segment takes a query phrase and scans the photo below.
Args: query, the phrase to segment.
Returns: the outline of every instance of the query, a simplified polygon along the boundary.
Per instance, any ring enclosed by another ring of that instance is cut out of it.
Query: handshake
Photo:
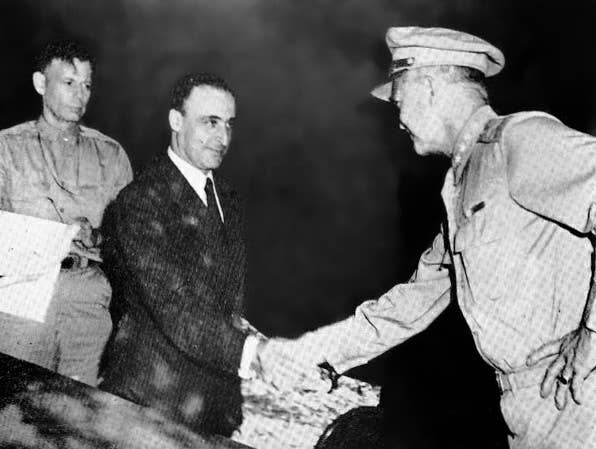
[[[256,338],[256,347],[254,341],[246,344],[243,359],[252,355],[249,373],[272,385],[280,390],[288,390],[296,388],[318,391],[332,391],[337,385],[338,375],[330,364],[326,362],[320,347],[313,347],[314,341],[307,334],[294,340],[290,339],[276,338],[266,339],[261,335],[257,337],[253,335],[247,338]]]

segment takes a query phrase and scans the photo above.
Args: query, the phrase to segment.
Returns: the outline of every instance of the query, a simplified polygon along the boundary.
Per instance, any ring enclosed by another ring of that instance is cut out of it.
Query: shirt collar
[[[174,152],[171,147],[168,147],[167,154],[172,161],[199,196],[203,199],[205,195],[205,185],[208,177],[213,183],[213,174],[211,170],[206,174],[183,159]]]
[[[81,127],[77,124],[70,129],[66,131],[55,127],[48,123],[42,114],[39,118],[36,123],[38,129],[42,137],[51,141],[63,141],[68,142],[75,141],[79,138],[81,131]]]
[[[467,121],[460,132],[453,147],[452,160],[452,165],[454,173],[454,181],[457,185],[461,179],[463,171],[475,145],[486,126],[489,121],[497,117],[497,115],[489,105],[484,105],[475,111]]]

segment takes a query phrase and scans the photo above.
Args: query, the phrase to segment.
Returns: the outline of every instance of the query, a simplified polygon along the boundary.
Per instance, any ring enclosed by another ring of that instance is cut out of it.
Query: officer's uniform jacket
[[[378,299],[364,302],[350,318],[306,335],[320,346],[324,357],[340,372],[364,363],[424,329],[447,307],[453,290],[482,357],[498,371],[508,373],[524,369],[527,357],[532,351],[578,327],[586,303],[592,271],[591,260],[592,246],[587,234],[594,228],[596,214],[596,139],[566,127],[553,117],[543,113],[521,113],[503,117],[497,116],[490,107],[484,106],[476,111],[463,128],[454,148],[453,163],[446,176],[442,194],[448,218],[431,246],[422,256],[415,272],[407,283],[397,285]]]
[[[69,223],[78,217],[86,217],[94,228],[99,228],[106,205],[115,198],[120,190],[132,180],[132,170],[126,154],[119,143],[96,130],[83,126],[78,126],[71,132],[65,132],[52,127],[42,117],[37,120],[26,122],[0,132],[0,209],[55,221]]]
[[[26,122],[0,132],[0,210],[71,224],[77,217],[85,217],[95,229],[100,227],[105,208],[132,179],[132,171],[127,155],[119,143],[96,130],[83,126],[76,126],[66,132],[53,127],[42,116],[38,120]],[[107,308],[111,297],[111,289],[103,272],[97,264],[86,266],[71,266],[69,270],[60,271],[43,328],[34,328],[16,317],[0,312],[0,326],[4,333],[0,343],[1,351],[40,365],[95,386],[100,356],[111,329],[111,322]]]

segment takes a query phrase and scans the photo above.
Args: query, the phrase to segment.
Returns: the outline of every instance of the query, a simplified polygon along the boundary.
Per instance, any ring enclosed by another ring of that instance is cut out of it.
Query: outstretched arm
[[[273,339],[262,345],[259,355],[263,372],[275,383],[286,385],[296,382],[303,376],[317,377],[316,368],[319,363],[329,362],[339,374],[351,368],[365,363],[425,329],[447,306],[450,300],[451,283],[446,262],[448,259],[443,242],[443,235],[439,233],[432,245],[422,256],[416,271],[407,283],[397,285],[378,299],[367,301],[360,305],[352,316],[344,320],[307,333],[295,340]]]

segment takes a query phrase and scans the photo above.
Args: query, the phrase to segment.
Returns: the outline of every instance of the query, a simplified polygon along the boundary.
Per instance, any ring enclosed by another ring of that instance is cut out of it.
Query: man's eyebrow
[[[202,116],[198,116],[202,119],[217,120],[226,121],[221,116],[215,115],[200,115]],[[232,123],[230,122],[234,122],[235,118],[236,117],[232,117],[226,122]]]
[[[66,73],[68,74],[64,74],[63,77],[65,79],[72,79],[70,80],[80,79],[84,82],[92,82],[92,78],[90,77],[82,77],[75,73]]]

